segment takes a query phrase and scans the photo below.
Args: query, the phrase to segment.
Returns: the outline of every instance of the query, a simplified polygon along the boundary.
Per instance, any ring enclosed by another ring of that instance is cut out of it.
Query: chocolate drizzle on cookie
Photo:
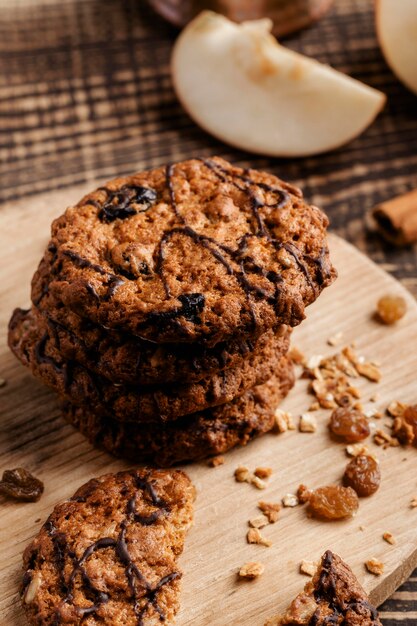
[[[297,199],[302,197],[301,191],[281,181],[269,183],[258,180],[255,172],[230,167],[214,159],[199,158],[212,183],[218,181],[236,189],[241,196],[237,202],[247,226],[237,239],[235,244],[223,243],[195,226],[188,212],[181,207],[185,188],[193,183],[192,179],[185,181],[184,176],[188,170],[171,164],[165,168],[165,189],[126,185],[116,191],[105,187],[100,189],[108,195],[99,212],[99,219],[106,224],[118,219],[124,219],[148,209],[156,203],[159,194],[163,200],[161,207],[164,216],[167,206],[172,212],[166,228],[159,236],[159,242],[152,241],[152,258],[143,262],[143,269],[132,270],[127,259],[126,264],[116,262],[111,255],[106,258],[106,265],[94,263],[73,250],[60,248],[52,261],[60,276],[62,256],[66,256],[77,268],[91,270],[104,278],[89,276],[80,282],[86,302],[80,296],[74,303],[74,309],[80,314],[90,316],[90,305],[95,309],[94,320],[106,324],[110,318],[113,329],[122,328],[125,320],[124,311],[112,318],[104,303],[111,301],[118,290],[125,285],[129,285],[120,297],[121,305],[125,298],[136,297],[132,282],[138,293],[143,287],[141,281],[156,279],[155,288],[163,287],[166,300],[159,305],[151,298],[150,306],[133,320],[130,332],[138,336],[149,335],[153,338],[153,328],[162,322],[162,332],[168,332],[169,340],[187,341],[197,332],[202,343],[214,341],[217,332],[212,322],[212,312],[217,320],[219,313],[213,310],[208,295],[183,284],[168,269],[171,253],[180,249],[174,244],[186,238],[208,253],[244,294],[237,297],[241,319],[240,329],[255,333],[261,331],[264,317],[272,314],[264,312],[263,302],[271,307],[277,319],[295,324],[302,318],[304,303],[313,301],[323,286],[332,279],[332,273],[327,261],[327,248],[323,247],[318,258],[309,255],[309,242],[305,243],[306,249],[296,243],[298,235],[284,239],[276,231],[280,210],[297,208]],[[303,288],[299,295],[293,288],[294,281],[298,285],[298,274],[302,275],[311,294],[306,296]],[[69,288],[65,285],[71,278],[62,281],[56,293],[51,287],[52,298]],[[262,258],[266,255],[274,268],[269,269]],[[202,332],[192,328],[188,323],[203,326]],[[192,197],[187,196],[186,203],[192,205]],[[253,246],[255,239],[261,242]],[[218,340],[224,338],[221,332]]]
[[[100,607],[111,600],[111,594],[98,589],[93,583],[86,569],[86,563],[91,556],[101,550],[113,549],[118,561],[123,565],[131,599],[138,626],[143,626],[146,614],[151,607],[159,616],[161,622],[165,621],[165,613],[158,603],[158,595],[163,587],[181,576],[179,572],[175,571],[163,576],[156,584],[149,582],[133,560],[129,545],[129,528],[137,524],[148,526],[155,524],[159,518],[169,514],[169,505],[158,495],[152,482],[146,477],[136,475],[134,479],[135,490],[140,490],[147,506],[156,509],[150,513],[142,513],[137,510],[137,492],[128,500],[125,511],[125,517],[120,523],[117,537],[104,536],[87,546],[78,558],[70,548],[64,532],[58,532],[50,518],[45,525],[45,529],[49,535],[53,545],[54,565],[58,575],[61,592],[64,597],[56,613],[56,624],[60,624],[62,620],[61,615],[68,609],[81,619],[98,612]],[[38,553],[34,552],[28,564],[29,568],[24,577],[23,588],[24,593],[31,579],[31,571],[35,569]],[[93,603],[87,606],[81,606],[75,602],[75,590],[82,591],[86,599]],[[72,563],[72,568],[69,574],[64,574],[68,557]],[[86,501],[82,491],[80,502]],[[71,501],[79,501],[76,496]]]

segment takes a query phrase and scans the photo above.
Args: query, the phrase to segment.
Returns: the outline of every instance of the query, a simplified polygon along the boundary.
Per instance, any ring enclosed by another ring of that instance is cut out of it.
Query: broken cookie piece
[[[269,619],[264,626],[282,626],[288,624],[323,626],[327,625],[338,626],[382,626],[376,610],[370,603],[366,594],[348,565],[338,556],[328,550],[323,556],[320,564],[312,580],[305,585],[304,589],[293,601],[285,613]]]
[[[34,540],[24,552],[24,574],[21,594],[23,604],[29,623],[38,626],[50,626],[54,624],[117,626],[148,626],[162,623],[171,625],[178,610],[181,573],[177,564],[177,557],[182,551],[186,533],[192,522],[195,491],[188,477],[182,471],[165,471],[139,469],[106,475],[92,480],[80,487],[71,499],[56,507]]]

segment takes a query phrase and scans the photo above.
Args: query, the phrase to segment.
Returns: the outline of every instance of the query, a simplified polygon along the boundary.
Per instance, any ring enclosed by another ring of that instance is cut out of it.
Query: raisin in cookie
[[[300,191],[271,174],[238,168],[219,158],[190,160],[111,181],[70,208],[52,224],[51,239],[43,258],[51,277],[46,290],[41,270],[33,278],[32,298],[35,305],[46,312],[60,302],[80,315],[107,328],[127,331],[135,335],[159,342],[206,342],[209,346],[237,335],[245,336],[259,334],[279,324],[297,325],[304,317],[304,310],[337,275],[330,264],[326,237],[327,217],[317,208],[306,203]]]
[[[177,558],[182,551],[186,532],[192,523],[194,490],[190,480],[183,472],[141,469],[107,475],[91,480],[80,488],[71,499],[56,507],[34,540],[24,551],[24,574],[22,588],[22,602],[30,624],[38,626],[51,626],[55,624],[118,626],[156,625],[160,623],[171,624],[178,610],[181,573],[177,564]]]
[[[252,386],[263,383],[271,377],[281,358],[289,349],[289,331],[282,337],[274,338],[257,354],[251,354],[238,366],[213,375],[196,383],[145,387],[116,384],[95,374],[76,362],[65,361],[55,350],[48,331],[38,327],[32,313],[17,309],[10,323],[9,330],[9,346],[20,361],[32,370],[33,375],[60,395],[76,405],[88,404],[93,409],[99,411],[110,411],[115,419],[122,421],[145,422],[160,420],[173,420],[190,413],[227,402],[242,394]]]
[[[105,414],[98,414],[85,407],[77,407],[68,403],[63,406],[64,417],[95,445],[117,456],[137,462],[150,461],[156,465],[164,467],[183,462],[193,461],[210,456],[224,453],[238,445],[245,445],[254,438],[271,430],[275,424],[274,413],[279,403],[287,394],[293,385],[295,378],[291,362],[285,356],[281,361],[274,376],[267,382],[248,391],[241,397],[229,403],[181,418],[172,423],[157,425],[143,425],[131,423],[122,423]]]

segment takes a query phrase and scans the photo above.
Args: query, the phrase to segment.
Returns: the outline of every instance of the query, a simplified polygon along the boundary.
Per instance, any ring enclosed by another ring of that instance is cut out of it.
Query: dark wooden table
[[[417,98],[402,86],[387,67],[376,42],[372,0],[336,0],[333,10],[317,25],[287,40],[287,45],[327,63],[387,93],[388,104],[371,128],[359,138],[340,150],[317,157],[287,160],[263,158],[235,150],[217,141],[195,126],[176,100],[171,84],[169,68],[170,51],[177,32],[151,12],[143,0],[0,0],[0,199],[2,203],[24,197],[29,203],[34,194],[91,181],[91,185],[116,175],[192,156],[217,154],[237,163],[270,170],[300,185],[309,199],[330,214],[333,230],[352,242],[398,278],[417,296],[416,247],[393,249],[367,227],[366,212],[378,202],[417,187]],[[382,608],[383,623],[389,626],[417,624],[417,571]]]

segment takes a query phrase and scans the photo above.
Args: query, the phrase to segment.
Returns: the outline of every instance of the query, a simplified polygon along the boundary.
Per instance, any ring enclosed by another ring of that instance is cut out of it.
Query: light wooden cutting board
[[[304,507],[283,510],[279,521],[263,530],[264,535],[274,542],[271,548],[246,544],[247,521],[258,513],[257,500],[279,501],[284,494],[294,492],[302,481],[313,488],[339,480],[347,462],[343,445],[331,442],[327,429],[328,412],[317,412],[319,427],[315,434],[304,434],[294,431],[279,435],[267,435],[245,448],[229,453],[223,466],[209,469],[204,462],[186,468],[198,488],[194,526],[189,535],[181,562],[184,572],[179,625],[210,626],[261,626],[267,617],[285,607],[307,580],[297,572],[301,559],[317,560],[328,547],[337,552],[350,564],[374,602],[380,604],[406,578],[417,564],[417,510],[409,507],[410,499],[417,494],[417,449],[375,448],[381,464],[382,486],[373,497],[361,500],[358,515],[350,521],[326,523],[307,518]],[[29,281],[48,238],[50,221],[68,205],[80,198],[88,189],[79,187],[12,204],[0,211],[0,313],[1,319],[0,376],[8,381],[0,391],[1,424],[0,439],[1,470],[23,465],[45,481],[45,492],[39,503],[30,504],[0,501],[0,623],[9,626],[25,624],[17,593],[20,578],[21,553],[56,503],[72,495],[76,488],[93,476],[125,467],[124,463],[93,448],[60,417],[53,394],[38,384],[7,350],[6,343],[6,325],[13,307],[29,305]],[[347,342],[356,341],[358,354],[380,361],[383,377],[379,385],[361,380],[365,407],[376,390],[381,394],[376,406],[383,409],[395,398],[408,403],[417,401],[416,373],[417,365],[417,304],[404,288],[349,245],[333,236],[331,243],[334,262],[339,271],[339,278],[308,311],[308,318],[294,333],[294,341],[307,355],[331,353],[338,349],[326,345],[326,339],[341,330]],[[381,326],[371,318],[376,300],[385,293],[403,294],[408,303],[408,314],[395,328]],[[265,491],[234,482],[233,473],[238,464],[271,466],[274,472]],[[300,381],[283,406],[297,416],[311,404],[304,381]],[[254,582],[237,582],[236,571],[245,561],[262,561],[265,565],[265,574]],[[366,572],[363,561],[374,556],[385,563],[384,576],[376,577]],[[381,537],[386,530],[394,534],[397,544],[391,547]],[[390,421],[384,418],[377,425]]]

